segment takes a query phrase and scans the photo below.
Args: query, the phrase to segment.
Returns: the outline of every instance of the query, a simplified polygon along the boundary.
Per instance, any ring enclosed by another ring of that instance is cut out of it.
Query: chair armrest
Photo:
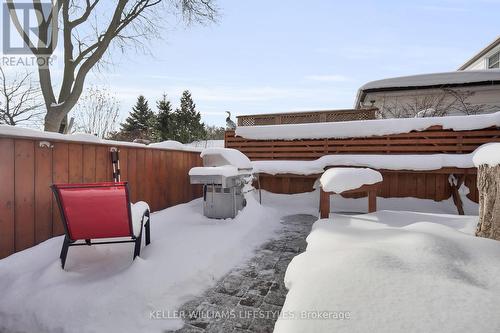
[[[141,231],[141,224],[142,222],[146,223],[147,222],[147,218],[143,221],[144,214],[150,210],[149,206],[146,202],[142,201],[140,201],[135,203],[131,203],[131,216],[132,220],[133,232],[136,237],[138,237]]]

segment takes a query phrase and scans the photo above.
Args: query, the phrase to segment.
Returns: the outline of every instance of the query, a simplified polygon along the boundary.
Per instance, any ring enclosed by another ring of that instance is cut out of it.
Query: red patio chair
[[[139,202],[135,204],[130,204],[127,182],[103,182],[101,183],[79,184],[55,184],[51,186],[59,207],[65,231],[65,237],[60,256],[62,267],[64,269],[67,253],[70,246],[118,243],[135,242],[133,259],[140,254],[143,225],[146,230],[146,245],[150,244],[150,215],[148,205],[144,202]],[[94,242],[93,239],[123,238],[116,240],[109,240]],[[124,237],[131,238],[123,240]]]

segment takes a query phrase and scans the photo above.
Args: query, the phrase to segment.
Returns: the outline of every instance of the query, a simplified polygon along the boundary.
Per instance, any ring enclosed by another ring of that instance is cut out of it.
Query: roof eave
[[[500,36],[499,36],[492,42],[462,65],[456,70],[460,71],[464,70],[490,51],[497,46],[500,45]]]
[[[496,85],[500,85],[500,80],[489,80],[485,81],[471,82],[462,83],[440,84],[428,85],[414,86],[396,87],[398,86],[390,87],[370,88],[366,89],[362,89],[358,90],[356,105],[364,102],[364,99],[368,93],[380,92],[389,91],[403,91],[412,90],[431,89],[456,88],[460,87],[481,86]]]

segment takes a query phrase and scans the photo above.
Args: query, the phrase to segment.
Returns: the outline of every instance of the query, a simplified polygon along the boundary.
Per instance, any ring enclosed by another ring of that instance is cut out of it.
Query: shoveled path
[[[180,333],[203,332],[272,332],[280,311],[284,303],[287,291],[284,285],[284,275],[287,267],[292,258],[306,249],[305,239],[309,233],[313,223],[318,218],[310,215],[292,215],[282,218],[283,227],[278,237],[266,243],[257,250],[253,258],[233,270],[217,283],[215,287],[207,291],[201,296],[188,302],[181,307],[180,312],[185,313],[184,318],[185,323],[184,327],[176,331]]]

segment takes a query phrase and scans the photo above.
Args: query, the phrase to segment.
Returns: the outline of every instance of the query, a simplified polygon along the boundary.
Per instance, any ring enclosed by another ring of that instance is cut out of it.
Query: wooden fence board
[[[127,181],[128,177],[128,149],[126,148],[120,148],[119,151],[120,174],[120,177],[121,181]]]
[[[81,144],[68,144],[68,161],[69,165],[68,174],[68,181],[71,183],[81,183],[83,180],[83,148]]]
[[[449,196],[446,195],[446,189],[447,179],[448,177],[444,175],[436,175],[436,200],[439,201],[447,199]]]
[[[107,164],[111,164],[111,160],[110,155],[109,148],[105,146],[97,146],[96,149],[96,182],[112,181],[112,174]]]
[[[48,147],[40,147],[39,145],[35,145],[35,226],[35,243],[39,243],[46,240],[52,236],[52,204],[53,196],[51,190],[49,189],[53,182],[52,179],[52,148]]]
[[[129,184],[129,194],[132,202],[138,202],[137,195],[137,185],[136,187],[137,181],[137,149],[133,148],[128,149],[127,164],[127,180]]]
[[[152,202],[155,210],[159,210],[161,207],[161,185],[162,181],[160,178],[160,158],[161,154],[157,153],[158,154],[152,154],[151,159],[152,157],[152,162],[151,166],[152,170],[152,176],[153,178],[150,185],[151,187]]]
[[[144,185],[144,198],[143,200],[150,203],[152,207],[155,211],[157,208],[154,201],[153,196],[153,183],[155,175],[153,168],[153,153],[150,148],[144,151],[144,169],[142,173],[143,177]]]
[[[192,190],[190,185],[188,173],[190,168],[186,167],[190,164],[190,160],[189,156],[191,156],[187,153],[183,153],[183,162],[181,166],[182,171],[181,174],[185,176],[183,177],[182,178],[183,182],[182,183],[182,187],[184,190],[184,196],[191,196],[192,194]]]
[[[159,179],[161,180],[158,187],[160,192],[159,195],[161,204],[161,208],[167,208],[164,206],[169,200],[167,193],[170,186],[169,171],[169,167],[170,167],[167,163],[167,152],[162,150],[159,154],[160,158],[159,163],[160,163],[159,170]]]
[[[52,178],[54,183],[68,183],[69,179],[69,157],[68,144],[63,142],[58,142],[54,144],[53,151],[53,176]],[[64,228],[59,209],[55,200],[53,200],[52,209],[53,217],[52,230],[52,234],[55,236],[64,234]]]
[[[176,188],[178,189],[182,189],[182,184],[183,182],[181,177],[177,177],[174,179],[172,179],[172,184],[173,188],[171,190],[171,194],[172,204],[175,205],[179,203],[181,198],[183,194],[183,190],[175,190]],[[183,164],[182,156],[179,156],[175,157],[173,153],[169,153],[170,166],[171,165],[172,165],[171,170],[174,174],[180,174],[182,171],[182,162]]]
[[[15,252],[15,169],[15,157],[14,140],[7,138],[0,138],[0,151],[1,155],[0,162],[0,177],[2,181],[0,193],[0,258],[5,257]]]
[[[436,175],[434,174],[426,174],[426,187],[425,191],[427,199],[428,198],[434,198],[436,201]]]
[[[136,182],[135,186],[137,189],[137,201],[144,201],[146,196],[146,186],[145,159],[145,153],[144,149],[140,148],[142,149],[137,149],[136,156]]]
[[[420,174],[416,175],[417,196],[419,198],[426,198],[426,192],[425,194],[426,186],[426,175],[424,174]]]
[[[34,188],[34,174],[35,176],[34,163],[35,158],[34,149],[34,142],[30,140],[16,140],[15,145],[15,250],[19,251],[35,245],[35,219]]]
[[[92,145],[83,145],[83,182],[89,183],[96,182],[96,147]]]

